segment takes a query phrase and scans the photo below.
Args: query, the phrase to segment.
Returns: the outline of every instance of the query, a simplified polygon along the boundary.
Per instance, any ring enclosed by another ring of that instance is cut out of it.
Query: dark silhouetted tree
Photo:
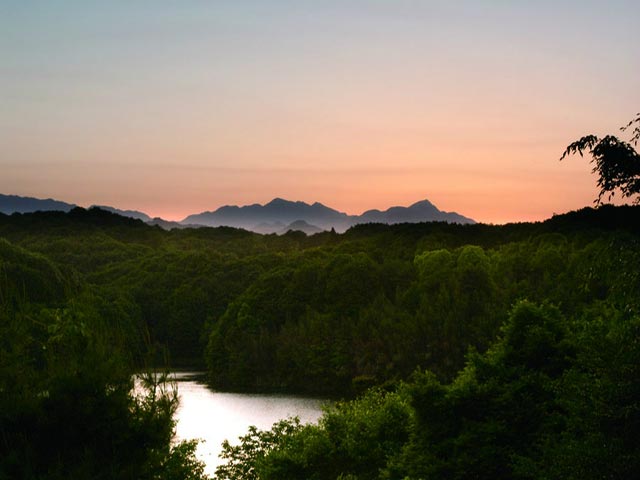
[[[628,143],[612,135],[608,135],[602,138],[592,135],[585,136],[567,146],[561,158],[577,153],[582,156],[586,151],[592,158],[591,162],[594,166],[592,171],[599,175],[598,184],[600,191],[595,203],[600,204],[603,196],[608,193],[609,200],[613,197],[616,191],[620,191],[623,197],[636,197],[633,203],[640,203],[640,155],[634,147],[640,139],[640,112],[637,117],[621,128],[622,131],[630,130],[632,135]]]

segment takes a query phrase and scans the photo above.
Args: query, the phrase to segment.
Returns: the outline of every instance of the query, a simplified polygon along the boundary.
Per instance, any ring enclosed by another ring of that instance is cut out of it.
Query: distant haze
[[[411,204],[425,197],[446,211],[457,211],[483,222],[536,220],[591,204],[598,192],[587,159],[557,160],[567,144],[586,133],[613,134],[640,109],[640,2],[627,0],[513,2],[421,0],[261,0],[177,1],[149,0],[108,2],[69,0],[24,2],[11,0],[0,3],[0,193],[60,199],[87,207],[93,203],[138,211],[172,220],[225,205],[264,203],[277,196],[325,204],[353,216],[368,209]]]
[[[107,206],[92,206],[112,213],[138,220],[167,229],[207,226],[216,227],[225,226],[244,229],[263,234],[284,234],[291,230],[300,231],[310,235],[324,231],[334,230],[341,233],[354,225],[366,223],[382,223],[386,224],[430,222],[434,221],[464,224],[475,223],[474,220],[454,212],[441,211],[428,200],[423,200],[406,207],[402,206],[395,206],[383,211],[372,209],[361,215],[348,215],[317,202],[310,204],[303,202],[276,198],[264,205],[256,204],[241,206],[224,206],[212,211],[197,213],[188,216],[180,222],[167,221],[161,218],[151,218],[143,212],[132,210],[123,210]],[[68,211],[78,206],[55,200],[0,194],[0,213],[8,214],[44,211]]]
[[[370,210],[361,215],[348,215],[317,202],[310,204],[299,201],[295,202],[276,198],[264,205],[256,204],[244,206],[224,206],[212,212],[205,212],[188,216],[181,223],[211,226],[231,226],[264,233],[283,233],[290,229],[305,231],[307,233],[333,229],[339,232],[343,232],[352,226],[364,223],[384,223],[388,224],[439,221],[464,224],[475,221],[457,213],[440,211],[437,207],[427,200],[417,202],[407,207],[392,207],[384,211]]]

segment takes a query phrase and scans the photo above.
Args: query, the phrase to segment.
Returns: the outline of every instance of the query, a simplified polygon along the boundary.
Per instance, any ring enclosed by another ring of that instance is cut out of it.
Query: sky
[[[578,157],[558,162],[565,146],[585,134],[614,134],[640,110],[640,1],[605,1],[257,0],[81,0],[0,0],[0,193],[59,199],[81,205],[104,204],[174,220],[224,205],[266,203],[275,197],[320,203],[350,214],[428,199],[442,210],[455,211],[485,223],[539,220],[592,204],[598,192],[588,159]]]

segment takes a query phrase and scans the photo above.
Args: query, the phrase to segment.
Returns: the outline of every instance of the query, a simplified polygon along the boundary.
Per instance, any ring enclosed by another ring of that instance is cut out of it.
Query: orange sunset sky
[[[82,1],[9,1],[0,2],[0,193],[59,199],[84,206],[103,204],[175,220],[227,204],[265,203],[275,197],[321,203],[351,214],[429,199],[442,210],[455,211],[483,222],[498,223],[539,219],[592,204],[598,190],[587,159],[558,160],[566,144],[587,133],[624,135],[618,129],[640,110],[640,1],[481,1],[356,0]]]

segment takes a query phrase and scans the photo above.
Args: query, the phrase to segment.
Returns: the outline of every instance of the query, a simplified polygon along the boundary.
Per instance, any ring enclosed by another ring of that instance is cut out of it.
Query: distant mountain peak
[[[264,205],[267,206],[274,206],[300,204],[304,203],[302,202],[296,202],[287,200],[280,197],[277,197],[273,199],[268,203]]]
[[[208,211],[188,216],[180,222],[169,222],[158,218],[152,219],[145,213],[134,210],[122,210],[107,206],[93,206],[97,208],[126,217],[138,219],[153,225],[158,225],[164,228],[179,228],[179,226],[226,226],[244,229],[260,233],[281,233],[283,228],[303,231],[308,234],[321,230],[342,232],[355,225],[363,223],[411,223],[435,221],[458,223],[476,223],[471,219],[454,212],[440,211],[433,203],[426,199],[416,202],[408,207],[395,206],[383,211],[375,209],[368,210],[361,215],[350,215],[331,208],[317,201],[311,204],[301,201],[291,201],[277,196],[264,205],[256,203],[244,206],[230,205],[223,206],[214,211]],[[0,213],[11,214],[15,212],[26,213],[41,210],[52,210],[71,211],[76,205],[49,199],[45,200],[34,198],[0,194]]]
[[[446,212],[438,210],[433,203],[426,199],[417,202],[408,207],[395,206],[384,211],[376,210],[369,210],[361,215],[349,215],[326,206],[318,202],[311,204],[301,201],[292,201],[276,197],[264,205],[257,204],[241,206],[224,206],[213,212],[205,212],[189,216],[180,223],[189,223],[213,226],[230,226],[255,231],[262,233],[276,231],[276,226],[280,224],[289,225],[298,221],[303,221],[310,226],[326,230],[344,231],[354,225],[361,223],[411,223],[433,221],[445,221],[457,223],[476,223],[471,219],[453,212]],[[296,226],[304,227],[303,223]]]
[[[430,208],[436,208],[434,204],[427,199],[426,199],[416,202],[408,207],[409,208],[421,208],[425,207]]]
[[[310,224],[304,220],[296,220],[280,231],[279,233],[282,234],[286,233],[290,231],[300,231],[308,235],[312,235],[316,233],[320,233],[324,230],[314,225]]]

